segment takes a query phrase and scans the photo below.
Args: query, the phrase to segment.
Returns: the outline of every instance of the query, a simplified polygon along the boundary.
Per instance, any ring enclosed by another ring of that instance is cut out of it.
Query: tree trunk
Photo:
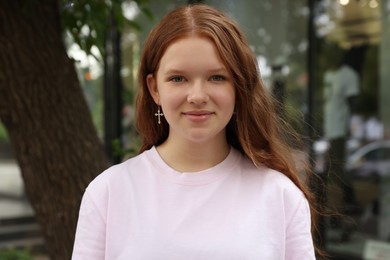
[[[102,146],[95,129],[79,83],[73,62],[68,58],[63,42],[57,1],[53,0],[32,1],[28,0],[1,0],[0,5],[0,118],[7,130],[24,180],[27,194],[43,232],[49,254],[52,259],[70,259],[71,255],[80,201],[86,185],[98,174],[109,165]]]

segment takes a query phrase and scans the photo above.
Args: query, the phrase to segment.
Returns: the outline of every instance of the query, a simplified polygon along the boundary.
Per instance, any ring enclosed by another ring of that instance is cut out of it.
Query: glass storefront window
[[[326,184],[326,207],[338,215],[325,218],[325,230],[326,249],[333,255],[344,256],[344,259],[376,259],[375,255],[382,254],[388,260],[390,249],[389,191],[390,187],[390,143],[386,134],[388,121],[386,101],[390,96],[386,86],[390,81],[384,68],[387,49],[383,47],[389,37],[384,27],[388,21],[383,17],[388,16],[388,10],[384,11],[387,1],[371,0],[341,0],[335,1],[324,0],[316,2],[315,19],[317,39],[316,76],[315,116],[319,119],[319,138],[315,143],[317,159],[317,164],[322,162],[322,167],[317,167],[317,172],[323,176]]]

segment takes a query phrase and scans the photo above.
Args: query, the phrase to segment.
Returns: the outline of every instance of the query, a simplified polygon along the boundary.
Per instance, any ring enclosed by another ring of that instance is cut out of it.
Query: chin
[[[186,137],[186,138],[189,142],[197,144],[201,144],[202,143],[207,144],[212,143],[221,138],[219,136],[218,134],[214,134],[209,133],[211,132],[205,133],[205,131],[195,131],[191,133],[188,133]],[[222,137],[226,138],[224,133]]]

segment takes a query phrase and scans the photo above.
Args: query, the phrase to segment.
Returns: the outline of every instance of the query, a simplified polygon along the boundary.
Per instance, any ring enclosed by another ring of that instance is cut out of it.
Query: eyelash
[[[169,82],[170,81],[177,83],[182,82],[185,80],[183,76],[173,76],[169,78]]]
[[[214,75],[209,78],[212,79],[214,81],[222,81],[226,79],[226,77],[222,75]],[[214,79],[217,78],[219,79]]]
[[[169,78],[169,82],[170,81],[177,83],[185,81],[185,78],[182,76],[173,76]],[[210,77],[210,80],[213,81],[222,81],[226,80],[226,77],[222,75],[214,75]]]

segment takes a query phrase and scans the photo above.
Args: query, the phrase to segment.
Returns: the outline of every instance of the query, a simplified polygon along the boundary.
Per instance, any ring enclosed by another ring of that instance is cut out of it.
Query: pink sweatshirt
[[[155,147],[142,154],[110,168],[97,177],[86,189],[81,205],[72,260],[85,259],[164,260],[249,260],[256,259],[263,260],[294,259],[298,260],[315,259],[312,239],[310,231],[310,214],[307,201],[302,193],[289,179],[279,172],[266,168],[257,168],[237,151],[232,148],[227,158],[215,167],[194,173],[178,172],[168,166],[160,157]]]

